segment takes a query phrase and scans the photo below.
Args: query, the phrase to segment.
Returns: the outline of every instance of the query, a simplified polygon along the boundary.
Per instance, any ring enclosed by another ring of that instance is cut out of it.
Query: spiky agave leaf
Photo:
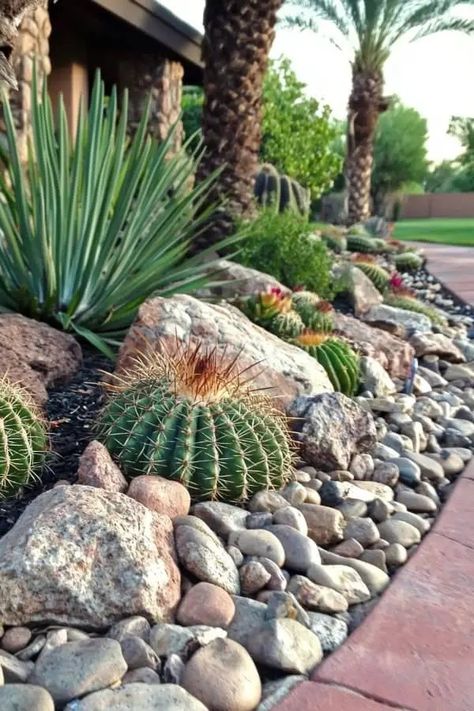
[[[39,412],[28,393],[18,385],[14,384],[4,377],[0,381],[0,497],[12,495],[16,493],[35,478],[44,460],[47,449],[47,439],[46,428]]]
[[[144,474],[161,476],[179,481],[187,486],[193,499],[219,499],[227,501],[242,501],[261,489],[278,488],[284,484],[292,471],[292,449],[286,419],[273,405],[269,397],[254,387],[248,368],[239,371],[236,358],[226,362],[225,354],[216,350],[203,350],[199,343],[166,349],[160,354],[151,352],[137,360],[129,372],[115,379],[110,388],[111,396],[103,411],[98,424],[98,435],[128,477]]]

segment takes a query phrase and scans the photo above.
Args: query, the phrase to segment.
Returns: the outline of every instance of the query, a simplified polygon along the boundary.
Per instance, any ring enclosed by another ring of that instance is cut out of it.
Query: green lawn
[[[422,241],[463,246],[474,246],[474,219],[436,219],[404,220],[396,223],[394,234],[394,238],[402,240]]]

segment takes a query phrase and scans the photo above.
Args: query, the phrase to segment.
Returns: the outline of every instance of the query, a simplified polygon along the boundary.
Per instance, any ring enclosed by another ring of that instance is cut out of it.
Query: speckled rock
[[[291,570],[305,572],[311,563],[316,563],[320,562],[320,555],[316,543],[293,528],[286,525],[272,525],[267,528],[282,544],[285,554],[285,567]]]
[[[8,684],[4,686],[0,686],[0,708],[4,711],[54,711],[55,708],[53,699],[46,689],[30,684]]]
[[[305,608],[309,610],[317,610],[321,612],[334,613],[341,613],[346,611],[348,607],[347,599],[339,592],[329,587],[318,585],[304,576],[296,575],[291,578],[288,586],[288,590],[293,593],[300,604]]]
[[[88,445],[80,457],[77,476],[79,484],[101,488],[109,491],[120,492],[125,492],[128,486],[127,481],[119,468],[113,461],[109,453],[103,444],[97,441],[92,441]]]
[[[170,619],[180,598],[180,575],[175,560],[172,526],[170,519],[155,513],[122,494],[84,486],[63,486],[43,493],[30,504],[11,531],[0,540],[0,616],[5,623],[13,625],[44,622],[103,629],[127,615],[144,615],[152,619]]]
[[[148,508],[160,514],[168,516],[173,520],[177,516],[183,516],[188,514],[191,502],[190,495],[186,487],[176,481],[170,480],[157,476],[144,476],[135,477],[128,488],[127,495],[141,503]]]
[[[73,701],[65,707],[65,711],[155,711],[159,709],[177,711],[207,711],[206,707],[183,688],[175,684],[154,684],[132,683],[115,689],[107,689],[93,693],[78,701]]]
[[[200,518],[217,534],[225,538],[233,531],[241,530],[246,528],[246,524],[249,514],[245,509],[221,502],[207,501],[194,504],[192,514]]]
[[[348,628],[345,622],[332,616],[315,612],[309,612],[310,624],[310,628],[320,641],[323,652],[327,653],[333,651],[343,643],[347,637],[348,633]]]
[[[348,566],[342,565],[322,565],[312,564],[308,570],[308,577],[317,584],[334,589],[345,597],[349,605],[360,603],[370,599],[370,593],[368,589],[357,572]]]
[[[300,508],[304,516],[308,526],[308,536],[316,543],[322,546],[335,544],[343,539],[344,523],[344,518],[342,514],[335,509],[325,506],[309,504],[303,504]]]
[[[192,625],[206,625],[226,628],[231,622],[235,612],[235,606],[231,596],[223,589],[215,585],[204,582],[200,582],[190,588],[181,601],[177,614],[177,619],[179,623],[185,626]]]

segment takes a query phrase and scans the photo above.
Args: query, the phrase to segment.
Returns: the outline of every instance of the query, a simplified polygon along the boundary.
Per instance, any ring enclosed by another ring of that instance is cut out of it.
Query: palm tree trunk
[[[258,165],[258,155],[261,139],[262,90],[269,52],[274,38],[277,12],[284,0],[207,0],[204,16],[205,35],[203,47],[205,100],[203,110],[202,128],[206,153],[200,168],[198,178],[203,179],[218,168],[223,169],[211,198],[212,202],[227,201],[225,207],[220,210],[197,245],[210,245],[233,229],[234,218],[251,213],[253,208],[253,187]]]
[[[371,73],[358,70],[354,67],[352,92],[349,101],[348,131],[346,169],[346,179],[348,190],[348,223],[352,224],[365,221],[370,215],[370,200],[374,137],[379,114],[387,109],[389,104],[388,100],[383,98],[383,76],[379,73]]]

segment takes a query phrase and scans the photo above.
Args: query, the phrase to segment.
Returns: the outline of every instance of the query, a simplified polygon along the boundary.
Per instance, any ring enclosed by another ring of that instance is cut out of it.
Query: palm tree
[[[202,238],[208,244],[232,230],[234,217],[250,213],[253,205],[253,186],[257,169],[261,132],[262,88],[269,53],[274,37],[277,12],[284,0],[207,0],[204,15],[205,36],[203,46],[205,99],[203,109],[202,129],[206,152],[200,168],[199,178],[204,178],[218,168],[222,171],[212,198],[219,202],[223,197],[228,201]]]
[[[328,28],[320,20],[328,21],[336,32],[328,34],[331,40],[340,50],[348,49],[351,53],[352,77],[352,89],[348,106],[348,129],[345,170],[349,201],[348,210],[349,223],[361,222],[370,215],[370,194],[374,136],[379,114],[388,108],[390,100],[383,96],[384,78],[384,67],[394,45],[403,37],[414,40],[447,30],[452,30],[470,33],[474,31],[474,21],[455,14],[464,5],[474,5],[474,0],[350,0],[289,0],[289,3],[303,9],[303,13],[287,19],[287,24],[320,32]]]

